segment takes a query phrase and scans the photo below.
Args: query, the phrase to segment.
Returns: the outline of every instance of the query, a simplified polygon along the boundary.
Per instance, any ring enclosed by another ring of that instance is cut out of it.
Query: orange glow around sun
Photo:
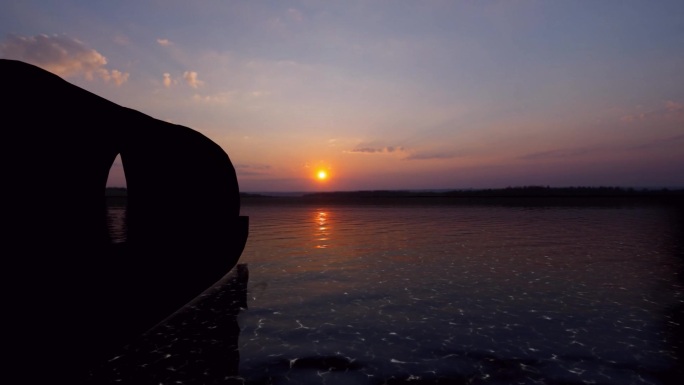
[[[307,170],[307,176],[311,181],[315,183],[320,187],[324,186],[331,187],[327,185],[336,178],[336,174],[332,172],[332,168],[329,162],[325,161],[319,161],[314,163],[307,163],[305,166]]]
[[[320,181],[323,181],[327,179],[328,178],[328,174],[327,171],[323,170],[318,170],[316,173],[316,179]]]

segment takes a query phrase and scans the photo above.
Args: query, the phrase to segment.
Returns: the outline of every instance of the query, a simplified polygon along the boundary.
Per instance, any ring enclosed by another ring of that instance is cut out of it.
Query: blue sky
[[[293,191],[497,187],[537,184],[541,185],[684,186],[684,1],[115,1],[5,1],[0,6],[0,57],[32,62],[89,91],[152,116],[198,130],[222,146],[235,164],[242,191]],[[122,185],[121,165],[114,165],[110,185]],[[313,178],[317,169],[326,169],[330,176],[324,183]]]

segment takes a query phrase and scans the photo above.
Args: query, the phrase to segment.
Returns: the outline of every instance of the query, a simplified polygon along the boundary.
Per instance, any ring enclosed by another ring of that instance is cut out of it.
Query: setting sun
[[[328,177],[328,173],[324,170],[319,170],[316,174],[316,178],[321,181],[326,180]]]

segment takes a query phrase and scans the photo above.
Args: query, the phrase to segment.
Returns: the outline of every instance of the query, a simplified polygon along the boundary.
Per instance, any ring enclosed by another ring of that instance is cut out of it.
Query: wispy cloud
[[[353,149],[345,151],[347,153],[352,153],[375,154],[385,154],[405,151],[404,147],[398,146],[371,147],[369,146],[359,146]]]
[[[235,94],[229,91],[227,92],[222,92],[209,95],[194,94],[192,98],[196,101],[205,102],[211,104],[224,104],[232,102],[235,100]]]
[[[671,147],[676,146],[680,148],[684,145],[684,134],[674,136],[656,140],[649,142],[630,148],[630,150],[643,150],[655,148]]]
[[[173,43],[167,39],[162,39],[160,38],[156,40],[159,45],[164,46],[169,46],[173,45]]]
[[[443,159],[449,159],[457,157],[459,155],[452,153],[442,153],[438,152],[434,153],[430,152],[415,152],[402,159],[405,160],[420,160]]]
[[[453,151],[421,150],[414,148],[408,148],[404,146],[389,146],[367,145],[359,145],[351,150],[342,151],[345,153],[361,154],[380,155],[400,154],[402,160],[406,160],[411,161],[416,160],[449,159],[461,156],[463,156]]]
[[[88,80],[92,80],[96,77],[119,86],[128,80],[130,74],[117,70],[106,69],[107,59],[100,52],[88,47],[82,41],[63,35],[42,35],[24,36],[11,35],[0,43],[0,57],[24,61],[38,66],[63,77],[83,76]]]
[[[630,123],[633,122],[644,121],[661,118],[670,117],[684,117],[684,103],[670,100],[668,100],[660,107],[644,111],[637,112],[622,116],[621,121]]]
[[[270,174],[271,166],[267,164],[235,164],[236,172],[241,176],[261,176]]]
[[[588,155],[593,156],[593,155],[610,153],[614,154],[628,152],[657,149],[680,148],[684,145],[684,134],[670,136],[636,144],[632,141],[631,143],[617,143],[610,145],[604,145],[593,147],[567,148],[563,149],[557,149],[539,152],[531,153],[518,157],[518,159],[530,161],[547,160],[552,160],[584,157]]]
[[[543,160],[550,159],[569,158],[584,155],[593,151],[593,149],[587,148],[573,148],[571,149],[557,149],[546,151],[532,153],[524,155],[519,157],[519,159],[526,160]]]

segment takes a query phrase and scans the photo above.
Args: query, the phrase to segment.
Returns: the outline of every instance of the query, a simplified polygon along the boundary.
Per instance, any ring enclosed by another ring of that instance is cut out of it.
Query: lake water
[[[374,205],[256,204],[244,201],[241,214],[250,216],[250,236],[240,262],[249,265],[248,308],[239,313],[239,375],[245,383],[274,384],[405,384],[446,383],[503,384],[666,384],[681,366],[684,248],[674,212],[666,206],[606,206],[404,205]]]

